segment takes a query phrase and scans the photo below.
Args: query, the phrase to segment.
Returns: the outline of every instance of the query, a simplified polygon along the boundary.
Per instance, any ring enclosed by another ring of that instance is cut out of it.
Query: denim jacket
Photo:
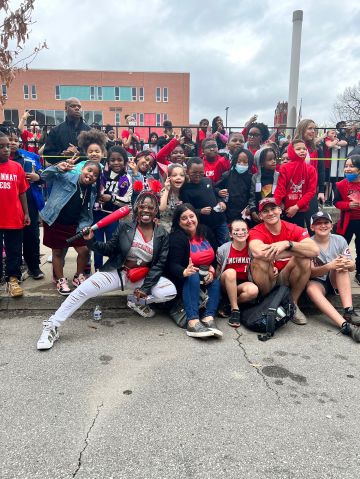
[[[60,212],[77,190],[77,186],[79,175],[72,172],[63,172],[55,166],[50,166],[41,174],[41,178],[49,185],[51,185],[51,194],[45,206],[40,213],[41,218],[50,226],[55,222],[58,217]],[[96,199],[97,193],[96,185],[94,184],[91,189],[89,209],[85,210],[84,208],[79,218],[77,231],[85,227],[92,225],[93,219],[93,207]]]

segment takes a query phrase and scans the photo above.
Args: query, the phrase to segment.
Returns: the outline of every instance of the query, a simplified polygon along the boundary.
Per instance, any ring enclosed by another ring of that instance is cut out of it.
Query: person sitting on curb
[[[355,271],[355,263],[352,259],[348,244],[342,236],[331,233],[333,225],[331,217],[328,213],[320,211],[312,216],[311,230],[315,233],[311,238],[320,248],[320,253],[318,257],[314,258],[311,270],[311,279],[307,286],[306,292],[310,298],[320,311],[330,318],[336,325],[340,327],[342,333],[349,336],[356,342],[360,342],[360,317],[354,309],[352,300],[350,272]],[[334,294],[339,294],[344,310],[342,316],[326,297]]]
[[[252,257],[251,268],[251,273],[253,281],[258,287],[261,294],[266,295],[277,285],[286,285],[290,287],[293,300],[296,306],[296,312],[292,321],[296,324],[302,325],[307,323],[306,317],[298,306],[298,301],[310,277],[311,267],[310,259],[318,255],[320,250],[316,243],[310,239],[307,230],[291,223],[281,220],[281,208],[276,204],[275,199],[270,197],[259,201],[259,217],[263,222],[250,230],[249,245]]]

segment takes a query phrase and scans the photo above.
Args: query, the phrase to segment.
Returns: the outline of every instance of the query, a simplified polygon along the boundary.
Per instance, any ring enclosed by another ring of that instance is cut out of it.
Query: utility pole
[[[291,57],[290,72],[289,85],[288,104],[287,127],[289,129],[288,133],[292,134],[293,130],[296,126],[297,116],[297,98],[298,94],[299,72],[300,61],[301,43],[303,12],[302,10],[297,10],[293,12],[293,21],[292,40]]]
[[[225,128],[227,128],[228,122],[228,111],[230,107],[228,105],[225,109],[226,114],[225,119]]]

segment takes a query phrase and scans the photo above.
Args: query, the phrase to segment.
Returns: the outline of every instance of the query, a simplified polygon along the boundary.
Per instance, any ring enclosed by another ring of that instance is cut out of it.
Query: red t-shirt
[[[249,255],[248,246],[246,246],[241,250],[236,250],[231,244],[229,255],[227,259],[226,266],[224,270],[232,269],[236,270],[237,280],[246,281],[248,278],[248,266],[250,263],[250,259]]]
[[[0,203],[1,207],[0,224],[0,229],[22,229],[24,226],[24,215],[20,200],[19,195],[23,193],[30,187],[26,179],[25,174],[20,164],[9,159],[6,163],[0,163]]]
[[[190,257],[194,266],[198,267],[201,265],[205,265],[210,266],[215,258],[215,253],[210,243],[206,239],[202,238],[199,239],[195,238],[190,241]]]
[[[222,174],[230,169],[230,161],[221,156],[217,156],[216,160],[214,162],[210,162],[203,157],[204,164],[204,168],[205,176],[207,177],[214,183],[218,182],[221,178]]]
[[[130,147],[125,148],[127,152],[129,152],[132,156],[136,156],[137,152],[132,143],[128,146]],[[122,138],[128,139],[129,135],[129,131],[127,130],[123,130],[121,136],[122,134]],[[134,133],[140,140],[140,136],[138,132],[134,131]]]
[[[249,230],[249,243],[253,240],[261,240],[265,244],[271,244],[282,241],[287,240],[296,242],[300,242],[305,239],[309,237],[307,230],[296,225],[282,220],[281,220],[281,229],[279,235],[273,235],[266,227],[264,223],[262,223]],[[275,261],[274,264],[279,271],[283,269],[286,265],[290,259],[290,258],[285,258]]]
[[[21,133],[21,137],[23,144],[23,148],[28,151],[38,153],[38,140],[40,139],[41,135],[39,134],[35,134],[35,135],[31,132],[27,130],[25,130]]]

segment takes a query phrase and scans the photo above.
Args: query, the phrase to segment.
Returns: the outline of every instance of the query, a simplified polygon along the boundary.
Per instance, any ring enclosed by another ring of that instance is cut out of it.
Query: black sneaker
[[[199,321],[193,326],[189,326],[188,324],[186,334],[191,337],[198,337],[198,338],[214,336],[215,335],[213,331],[205,326]]]
[[[355,275],[355,279],[354,277],[356,283],[359,285],[360,285],[360,273],[356,273]]]
[[[356,310],[352,307],[350,308],[344,308],[344,312],[343,317],[347,322],[356,326],[360,326],[360,317]]]
[[[40,269],[41,268],[36,268],[32,270],[28,270],[28,272],[29,276],[36,280],[42,279],[46,276],[45,275]]]
[[[240,318],[241,320],[241,314],[239,310],[232,310],[231,313],[231,315],[228,321],[228,324],[233,327],[236,328],[240,327],[241,325]]]
[[[356,342],[360,342],[360,327],[358,326],[356,326],[347,322],[345,322],[342,326],[341,331],[340,329],[341,333],[342,333],[349,336]]]

